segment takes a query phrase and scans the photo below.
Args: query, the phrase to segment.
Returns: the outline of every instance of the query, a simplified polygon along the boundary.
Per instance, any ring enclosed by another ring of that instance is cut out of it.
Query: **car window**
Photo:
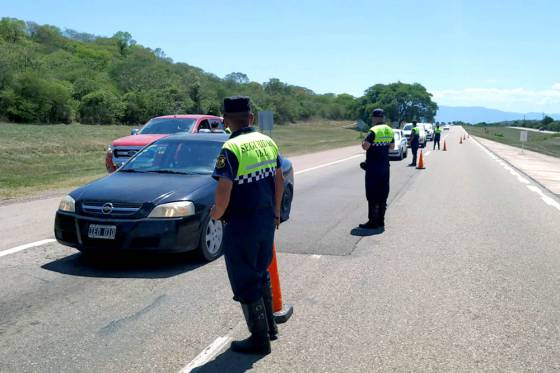
[[[139,134],[170,134],[184,132],[190,132],[195,122],[195,119],[185,118],[156,118],[149,121],[139,132]]]
[[[198,130],[205,129],[205,130],[209,130],[211,129],[209,121],[206,119],[205,119],[201,121],[198,127]]]
[[[403,127],[404,128],[402,129],[407,131],[412,129],[412,124],[407,124]]]
[[[145,148],[140,152],[123,167],[121,171],[128,172],[134,171],[141,172],[156,172],[160,171],[173,172],[188,174],[210,174],[214,171],[215,161],[223,145],[221,142],[189,141],[168,141],[152,144]]]
[[[210,126],[212,130],[224,130],[224,125],[222,121],[218,119],[211,119],[210,122]]]

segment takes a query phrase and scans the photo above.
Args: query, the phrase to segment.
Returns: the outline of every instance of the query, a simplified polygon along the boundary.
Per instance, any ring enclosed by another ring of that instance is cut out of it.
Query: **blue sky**
[[[111,35],[120,30],[129,31],[140,44],[153,48],[162,48],[172,59],[200,67],[219,76],[235,71],[245,72],[253,81],[264,82],[273,76],[289,83],[308,87],[319,93],[331,92],[361,95],[366,88],[376,83],[386,83],[395,81],[418,82],[426,86],[440,105],[478,105],[513,111],[560,112],[560,28],[558,24],[560,0],[474,0],[292,1],[220,1],[204,0],[136,1],[24,0],[0,0],[0,17],[8,16],[101,35]]]

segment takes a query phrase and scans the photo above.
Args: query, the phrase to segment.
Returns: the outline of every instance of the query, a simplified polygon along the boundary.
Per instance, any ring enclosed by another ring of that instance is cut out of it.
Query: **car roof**
[[[180,133],[169,135],[157,141],[160,142],[174,141],[183,142],[217,142],[224,143],[229,139],[230,135],[225,133],[198,133],[194,134],[190,133]]]
[[[211,115],[193,114],[179,114],[175,115],[169,115],[159,116],[152,119],[168,119],[172,118],[187,119],[194,119],[209,118],[218,119],[222,120],[222,118],[218,116]]]

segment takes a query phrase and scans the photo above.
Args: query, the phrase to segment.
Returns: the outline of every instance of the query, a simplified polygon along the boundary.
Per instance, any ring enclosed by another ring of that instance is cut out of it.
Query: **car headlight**
[[[107,153],[112,153],[113,149],[112,145],[108,145],[107,148]]]
[[[195,207],[193,203],[189,201],[183,201],[177,202],[168,203],[156,206],[149,215],[148,218],[174,218],[191,216],[195,214]]]
[[[59,206],[59,210],[62,211],[71,212],[75,212],[75,200],[69,195],[67,195],[60,201]]]

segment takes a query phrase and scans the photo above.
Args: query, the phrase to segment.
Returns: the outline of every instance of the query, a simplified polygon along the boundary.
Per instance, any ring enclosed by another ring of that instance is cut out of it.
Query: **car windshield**
[[[196,121],[195,119],[187,118],[156,118],[149,121],[139,132],[139,134],[170,134],[184,132],[190,132],[192,128]]]
[[[412,129],[412,124],[406,124],[403,128],[403,130],[407,131]]]
[[[136,172],[147,173],[145,172],[176,174],[211,174],[214,168],[216,159],[222,147],[222,143],[213,141],[161,141],[148,146],[141,151],[122,168],[119,172]]]

